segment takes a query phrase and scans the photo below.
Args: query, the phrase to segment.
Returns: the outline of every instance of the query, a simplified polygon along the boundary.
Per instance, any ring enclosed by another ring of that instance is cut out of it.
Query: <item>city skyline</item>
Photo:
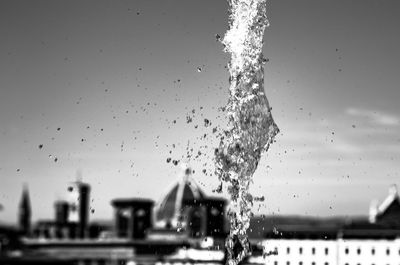
[[[158,201],[181,172],[181,164],[187,161],[195,171],[193,177],[208,195],[218,195],[211,192],[218,186],[217,178],[209,175],[213,169],[213,151],[218,142],[212,128],[224,126],[223,112],[218,110],[226,104],[228,89],[228,74],[225,68],[228,58],[215,34],[222,36],[227,28],[227,5],[225,1],[174,1],[169,2],[123,1],[116,3],[104,1],[71,1],[62,4],[49,1],[4,1],[0,3],[0,33],[4,41],[0,42],[0,180],[1,222],[15,222],[23,183],[28,183],[34,220],[53,217],[53,201],[66,197],[68,183],[79,178],[92,185],[92,219],[112,218],[111,199],[123,197],[145,197]],[[275,120],[281,131],[268,153],[264,155],[254,178],[253,191],[255,196],[265,196],[265,200],[255,213],[334,216],[339,215],[367,215],[371,200],[383,201],[391,184],[399,185],[400,125],[400,108],[397,102],[400,97],[398,64],[400,40],[397,33],[399,3],[395,1],[347,1],[325,2],[308,0],[300,3],[289,1],[268,1],[271,26],[265,32],[264,55],[270,59],[265,68],[265,87]],[[194,148],[190,159],[186,159],[187,149]],[[181,160],[176,167],[172,161]]]

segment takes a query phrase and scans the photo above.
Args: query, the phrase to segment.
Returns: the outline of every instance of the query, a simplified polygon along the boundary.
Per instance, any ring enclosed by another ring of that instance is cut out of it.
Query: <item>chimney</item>
[[[66,201],[56,201],[54,205],[55,209],[55,220],[57,224],[65,224],[68,222],[69,212],[69,203]]]

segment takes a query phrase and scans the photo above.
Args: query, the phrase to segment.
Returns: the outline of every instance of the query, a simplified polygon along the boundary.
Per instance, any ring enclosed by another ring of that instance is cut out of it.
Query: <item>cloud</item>
[[[330,149],[339,153],[340,154],[347,154],[352,155],[361,153],[363,150],[361,147],[354,144],[352,144],[343,140],[344,139],[337,139],[335,142],[335,144],[329,145]]]
[[[354,117],[364,118],[366,119],[373,124],[377,125],[390,126],[397,126],[400,124],[400,120],[397,116],[390,114],[378,111],[363,109],[353,108],[349,108],[345,110],[347,114]]]
[[[278,143],[283,146],[283,149],[297,158],[310,158],[318,160],[333,160],[337,161],[338,156],[353,156],[362,153],[365,149],[365,144],[359,142],[359,138],[353,139],[348,137],[347,131],[341,127],[342,123],[338,121],[329,119],[323,119],[325,120],[313,121],[306,121],[293,127],[285,128],[285,133],[278,138]],[[351,127],[346,129],[351,130]],[[281,154],[284,151],[280,150]]]

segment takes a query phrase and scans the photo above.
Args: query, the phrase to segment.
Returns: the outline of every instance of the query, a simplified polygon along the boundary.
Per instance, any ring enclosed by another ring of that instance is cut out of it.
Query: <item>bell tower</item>
[[[20,230],[24,236],[28,236],[30,235],[31,227],[31,206],[28,189],[26,183],[23,187],[22,197],[21,198],[19,206],[19,217],[18,222],[19,220],[19,228]]]

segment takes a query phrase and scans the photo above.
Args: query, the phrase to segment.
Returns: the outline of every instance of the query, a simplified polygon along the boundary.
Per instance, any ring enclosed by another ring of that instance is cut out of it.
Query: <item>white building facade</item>
[[[249,262],[260,263],[271,265],[400,265],[400,197],[394,184],[390,188],[388,197],[381,204],[371,208],[370,212],[369,221],[355,221],[344,225],[337,229],[326,229],[316,226],[309,225],[306,228],[296,224],[278,229],[273,233],[269,233],[261,243],[265,257],[254,257],[249,259]]]
[[[248,259],[250,263],[263,263],[269,265],[400,265],[400,238],[392,240],[382,240],[338,239],[334,240],[290,239],[270,239],[263,241],[262,245],[266,253],[273,253],[263,257],[256,257]]]

